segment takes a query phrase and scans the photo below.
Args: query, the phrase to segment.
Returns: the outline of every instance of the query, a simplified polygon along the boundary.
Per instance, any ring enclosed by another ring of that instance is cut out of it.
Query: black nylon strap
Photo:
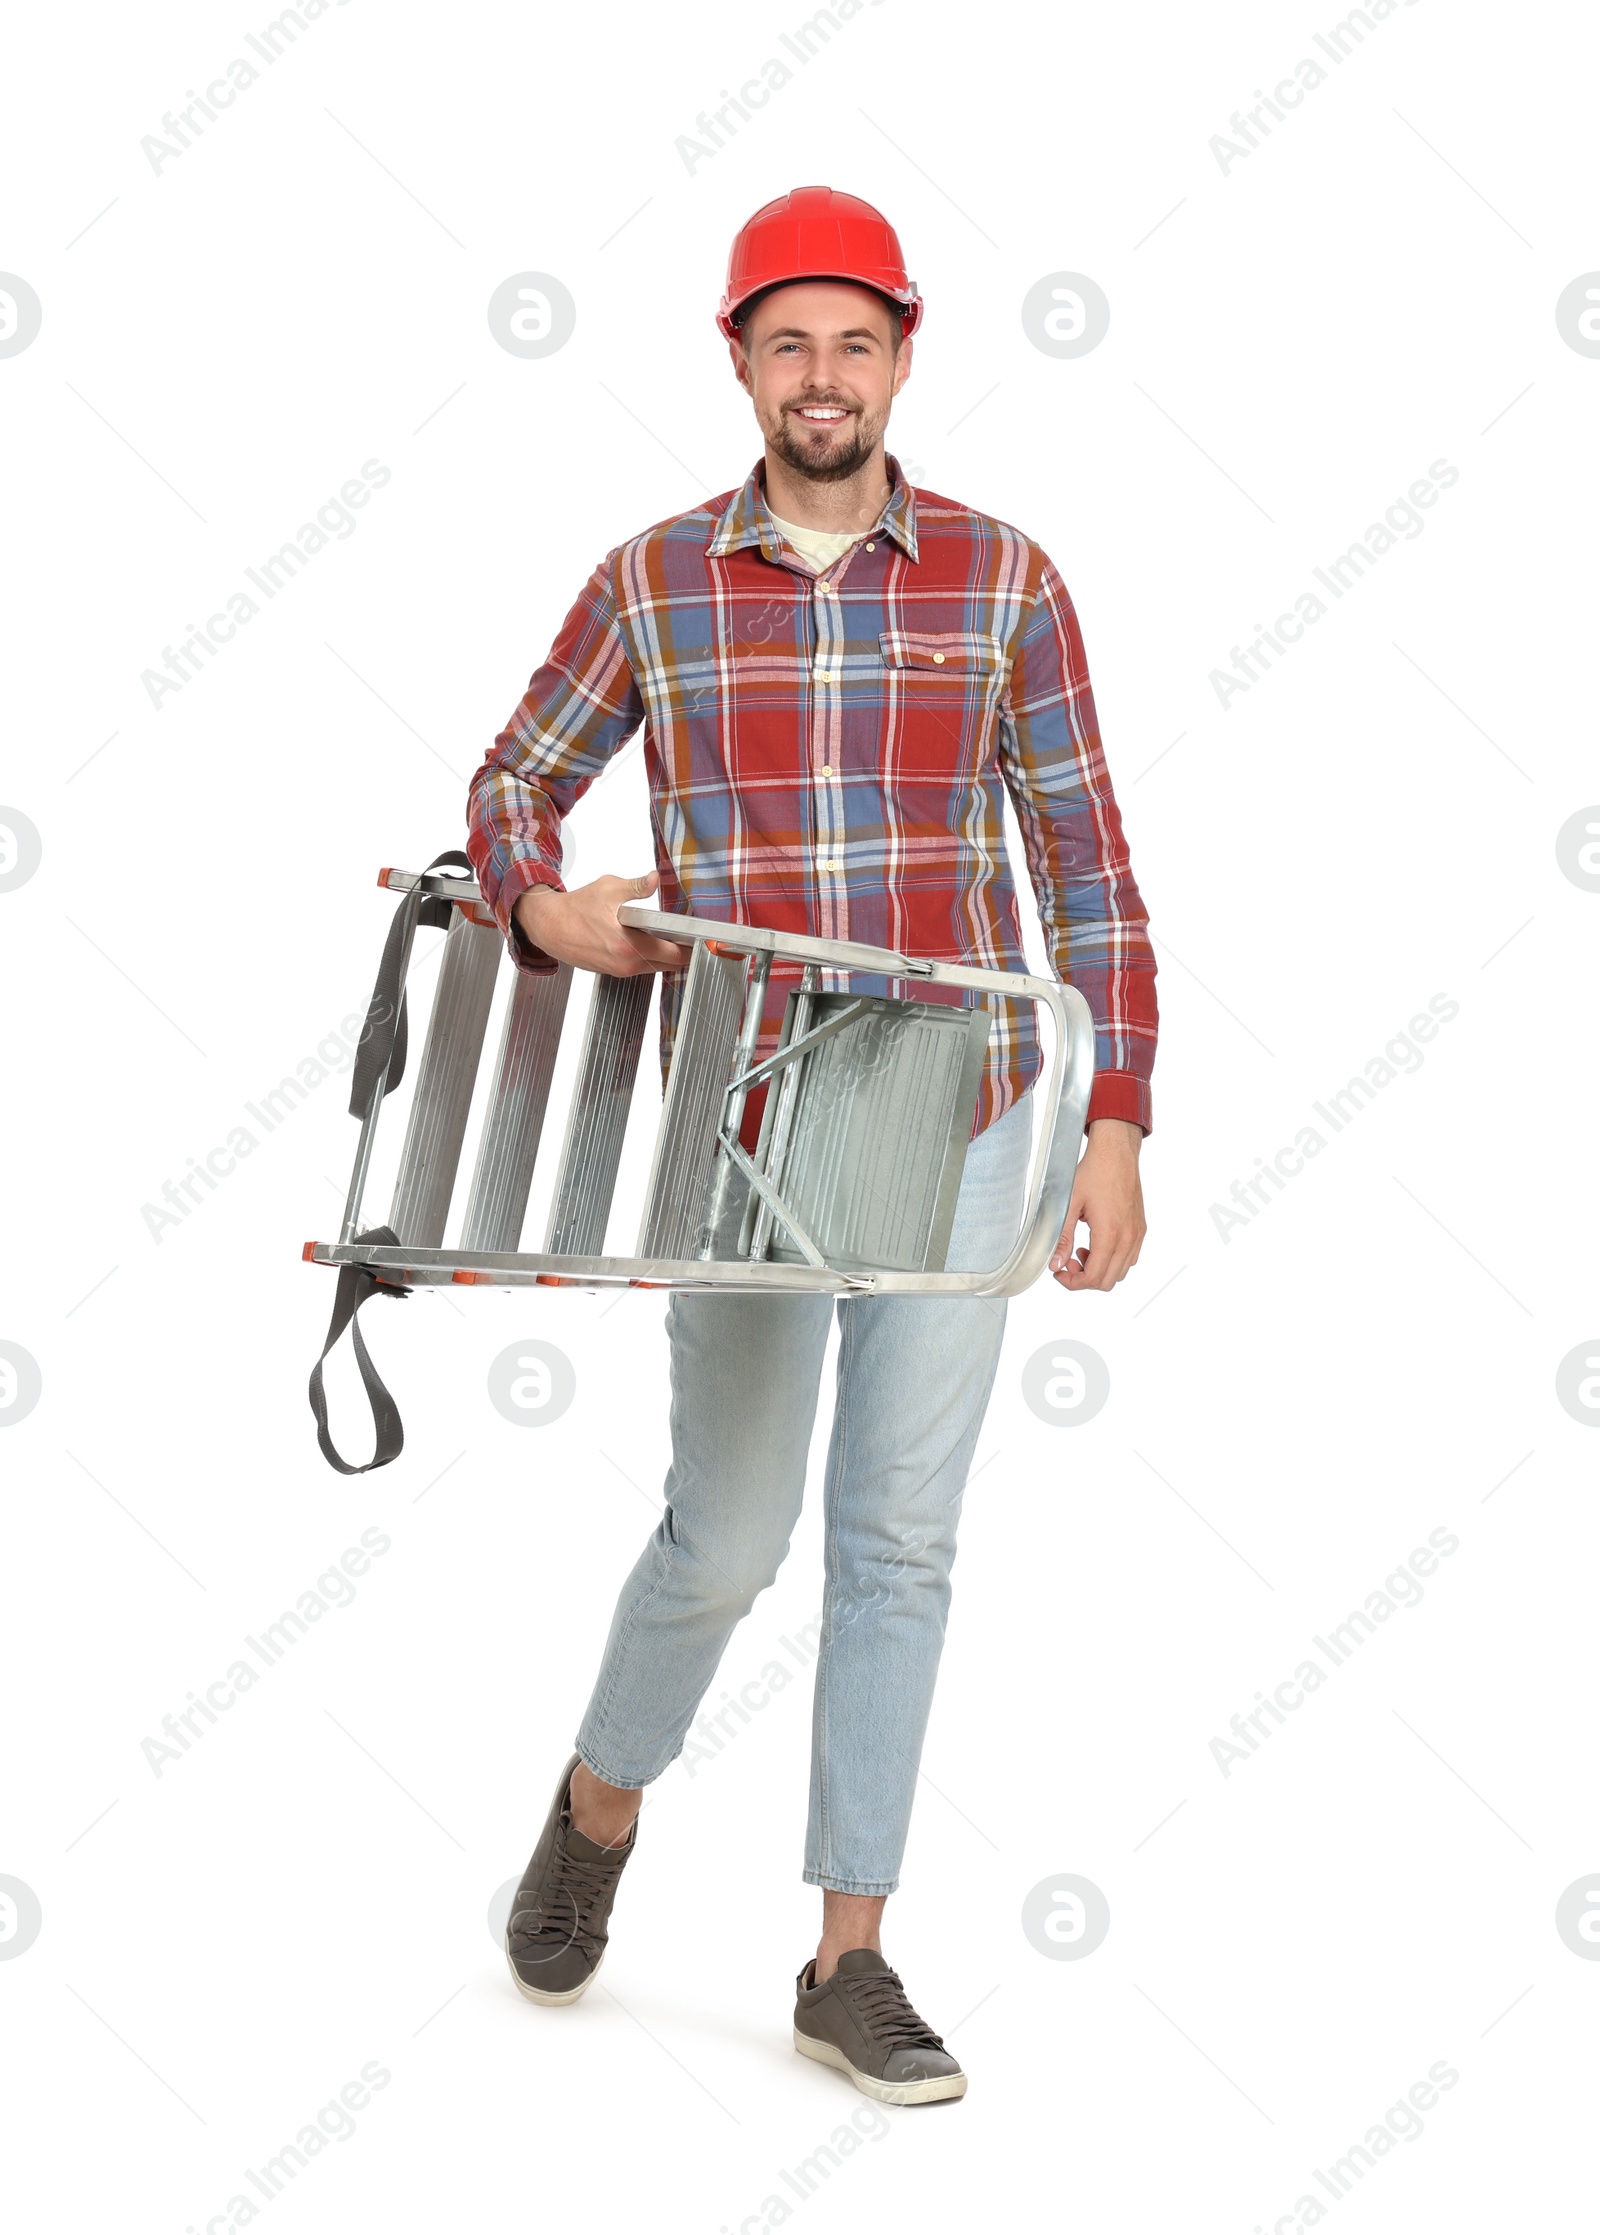
[[[345,1475],[360,1474],[391,1463],[403,1450],[403,1428],[396,1404],[375,1368],[360,1331],[358,1312],[373,1293],[405,1299],[411,1291],[402,1285],[381,1283],[370,1267],[354,1264],[341,1265],[327,1337],[309,1379],[309,1401],[316,1420],[319,1446],[329,1464]],[[364,1120],[377,1099],[393,1090],[403,1079],[407,1052],[407,1018],[400,962],[410,933],[418,924],[448,929],[455,903],[446,897],[424,895],[419,888],[405,894],[390,924],[353,1071],[350,1113]],[[373,1415],[375,1442],[374,1456],[362,1466],[352,1466],[336,1451],[329,1432],[322,1366],[348,1326],[360,1375]],[[423,875],[447,866],[474,874],[467,854],[449,849],[435,857]],[[356,1242],[398,1246],[398,1235],[386,1225],[356,1235]]]
[[[376,1274],[366,1266],[346,1263],[340,1267],[335,1299],[327,1336],[309,1381],[309,1400],[316,1419],[319,1447],[331,1466],[346,1475],[360,1474],[390,1463],[403,1450],[403,1428],[396,1404],[377,1372],[363,1340],[358,1321],[359,1310],[372,1294],[379,1293],[405,1300],[411,1291],[403,1286],[380,1285]],[[364,1389],[372,1410],[375,1434],[375,1455],[363,1466],[353,1466],[339,1455],[330,1437],[322,1366],[348,1325],[351,1331],[353,1346]],[[357,1242],[397,1246],[397,1235],[388,1227],[376,1227],[356,1236]]]
[[[424,896],[419,887],[404,895],[390,925],[353,1070],[350,1114],[365,1119],[380,1079],[386,1095],[403,1079],[407,1053],[407,1017],[405,995],[401,983],[401,958],[409,928],[420,924],[433,928],[448,928],[454,903],[440,896]],[[473,874],[470,858],[458,849],[441,852],[422,874],[427,875],[447,864]]]

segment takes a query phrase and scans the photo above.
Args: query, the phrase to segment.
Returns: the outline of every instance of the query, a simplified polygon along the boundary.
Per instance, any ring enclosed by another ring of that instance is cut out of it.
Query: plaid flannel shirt
[[[1085,995],[1096,1025],[1096,1073],[1089,1115],[1152,1124],[1149,1083],[1156,1037],[1155,961],[1101,747],[1081,636],[1066,587],[1042,548],[1008,524],[910,484],[890,457],[891,490],[876,527],[819,574],[783,540],[766,505],[763,461],[743,485],[643,531],[600,561],[469,789],[467,852],[519,968],[556,967],[511,918],[516,899],[534,883],[562,890],[560,823],[642,721],[662,910],[870,944],[918,957],[1015,970],[1027,969],[1003,828],[1003,786],[1014,805],[1054,971]],[[1043,1061],[1031,1002],[997,1001],[974,1131],[993,1123],[1037,1079]],[[769,1055],[799,966],[774,964],[758,1053]],[[663,974],[660,1047],[664,1072],[687,973]],[[854,990],[972,1002],[955,989],[856,977]]]

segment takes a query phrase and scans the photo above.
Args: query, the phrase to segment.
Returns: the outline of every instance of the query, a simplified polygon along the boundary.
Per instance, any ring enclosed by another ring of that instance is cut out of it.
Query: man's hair
[[[735,316],[735,325],[742,341],[744,327],[757,306],[779,287],[800,283],[786,279],[758,292],[741,305]],[[898,354],[903,340],[904,315],[902,307],[886,296],[878,295],[878,299],[888,311],[890,316],[892,353]]]

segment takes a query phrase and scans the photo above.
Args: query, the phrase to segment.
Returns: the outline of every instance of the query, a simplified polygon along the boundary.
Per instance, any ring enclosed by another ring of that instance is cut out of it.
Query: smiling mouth
[[[818,406],[791,407],[796,416],[810,426],[830,427],[842,424],[851,415],[846,407]]]

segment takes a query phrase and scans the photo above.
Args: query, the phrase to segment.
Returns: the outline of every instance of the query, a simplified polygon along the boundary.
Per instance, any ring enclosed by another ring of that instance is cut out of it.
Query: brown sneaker
[[[820,1986],[814,1984],[815,1959],[798,1976],[793,2044],[800,2053],[844,2071],[861,2091],[881,2102],[911,2104],[961,2097],[968,2081],[958,2062],[910,2005],[899,1978],[878,1951],[862,1948],[841,1954],[837,1970]]]
[[[506,1936],[507,1958],[520,1994],[542,2004],[570,2004],[583,1994],[599,1970],[608,1941],[607,1925],[619,1877],[636,1844],[637,1817],[620,1847],[603,1848],[576,1829],[570,1815],[570,1782],[580,1757],[575,1753],[566,1764],[537,1846],[513,1898]]]

